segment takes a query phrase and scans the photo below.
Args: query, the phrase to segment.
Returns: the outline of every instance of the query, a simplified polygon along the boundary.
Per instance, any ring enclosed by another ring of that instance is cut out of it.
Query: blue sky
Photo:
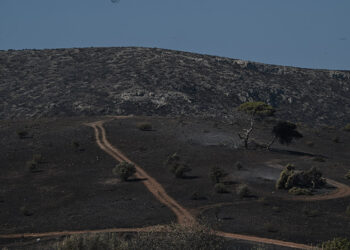
[[[89,47],[122,46],[136,46],[166,48],[249,60],[267,63],[311,68],[350,69],[350,0],[344,0],[238,0],[126,0],[122,0],[118,3],[113,3],[109,0],[0,0],[0,50],[12,49]]]

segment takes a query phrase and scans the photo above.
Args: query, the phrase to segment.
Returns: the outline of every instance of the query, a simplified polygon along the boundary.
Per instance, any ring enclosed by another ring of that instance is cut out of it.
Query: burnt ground
[[[214,120],[190,120],[186,118],[169,119],[163,118],[144,118],[113,121],[105,124],[107,135],[112,144],[119,148],[160,182],[164,186],[168,193],[184,206],[208,221],[216,225],[217,229],[232,232],[303,243],[314,244],[336,237],[350,237],[350,218],[345,213],[346,207],[350,205],[350,197],[332,200],[320,201],[293,201],[288,199],[295,197],[284,191],[276,191],[274,187],[279,174],[280,170],[269,167],[266,162],[278,160],[282,165],[293,163],[297,169],[307,169],[314,165],[321,170],[326,178],[330,178],[343,183],[350,184],[344,177],[345,173],[350,169],[350,157],[346,149],[350,148],[350,133],[341,131],[328,127],[314,129],[302,126],[300,130],[305,136],[289,146],[282,146],[277,143],[273,146],[272,152],[260,149],[243,150],[234,148],[236,132],[240,130],[243,124],[222,124]],[[186,179],[176,179],[170,172],[164,161],[176,151],[183,162],[187,163],[192,169]],[[226,179],[228,193],[218,194],[214,192],[213,185],[208,176],[211,166],[218,166],[230,174]],[[254,135],[256,141],[262,143],[271,140],[269,132],[272,122],[259,123]],[[241,199],[235,192],[236,187],[241,184],[247,184],[253,193],[251,197]],[[137,128],[137,124],[146,120],[153,125],[153,131],[142,131]],[[300,151],[312,155],[321,155],[325,158],[324,162],[315,161],[313,156],[300,155]],[[242,163],[243,169],[239,170],[234,166],[237,161]],[[193,200],[193,193],[198,193],[199,199]],[[328,192],[333,189],[323,189],[320,193]],[[230,135],[232,143],[227,142]]]
[[[326,177],[350,185],[350,181],[344,179],[344,175],[350,168],[350,157],[345,149],[350,148],[350,134],[330,127],[317,129],[301,126],[300,130],[305,136],[288,147],[275,144],[271,152],[257,148],[246,150],[237,148],[238,140],[236,133],[242,129],[244,123],[226,124],[216,120],[180,118],[146,117],[137,117],[123,120],[115,120],[105,124],[108,140],[116,147],[122,150],[126,156],[138,164],[163,185],[167,193],[192,212],[218,229],[229,232],[265,237],[302,243],[314,244],[336,237],[350,237],[350,217],[345,214],[346,207],[350,205],[350,197],[333,200],[317,201],[295,201],[289,200],[292,196],[286,192],[275,190],[274,185],[280,171],[266,165],[270,161],[277,161],[281,164],[292,163],[299,169],[307,169],[312,166],[319,167]],[[83,125],[84,122],[106,119],[100,116],[95,118],[43,119],[32,121],[0,121],[1,150],[0,155],[1,168],[0,183],[0,234],[126,227],[139,227],[160,224],[167,224],[176,219],[170,210],[157,201],[147,190],[140,181],[119,182],[112,174],[112,169],[116,164],[115,160],[97,147],[92,129]],[[177,152],[181,160],[193,169],[184,180],[175,178],[164,163],[168,156]],[[211,166],[219,166],[229,174],[225,180],[228,193],[216,194],[208,176]],[[255,140],[263,144],[272,138],[269,133],[272,122],[261,122],[254,134]],[[25,164],[36,154],[41,154],[43,159],[36,172],[31,172]],[[234,190],[241,183],[247,184],[253,194],[249,197],[241,199]],[[152,124],[153,131],[142,131],[137,128],[138,124],[145,121]],[[324,156],[325,162],[314,161],[313,157],[295,153],[295,151]],[[21,139],[17,131],[28,131],[28,135]],[[237,161],[242,162],[243,167],[240,171],[234,166]],[[1,240],[1,244],[6,245],[8,241]]]
[[[82,119],[54,120],[39,120],[31,122],[1,122],[0,129],[1,146],[0,157],[1,166],[0,185],[0,234],[43,232],[70,230],[97,229],[120,227],[140,227],[161,224],[167,224],[177,219],[170,210],[160,203],[148,192],[140,181],[132,181],[121,184],[113,174],[112,170],[116,163],[114,159],[99,149],[95,141],[93,129],[83,125]],[[43,159],[36,172],[30,171],[26,164],[36,154],[41,154]],[[28,131],[28,135],[21,140],[16,132],[22,130]],[[73,144],[78,143],[78,147]]]

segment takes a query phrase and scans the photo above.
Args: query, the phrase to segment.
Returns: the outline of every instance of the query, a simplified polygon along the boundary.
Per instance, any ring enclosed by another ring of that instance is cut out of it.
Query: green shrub
[[[151,131],[152,129],[152,125],[150,123],[146,122],[141,122],[143,123],[139,123],[137,126],[140,130],[145,131]]]
[[[222,180],[227,176],[227,172],[226,174],[221,168],[214,166],[216,167],[212,167],[210,170],[209,176],[213,183],[218,183],[222,182]]]
[[[306,171],[296,171],[292,165],[288,165],[281,173],[279,178],[276,183],[276,188],[279,189],[288,189],[288,190],[294,187],[305,188],[319,188],[325,185],[326,184],[326,180],[322,177],[322,174],[317,168],[313,167],[310,169]],[[296,192],[299,190],[295,189],[290,192],[292,193]]]
[[[345,124],[344,130],[348,132],[350,132],[350,123],[349,122],[346,126]]]
[[[136,169],[134,165],[130,163],[126,162],[122,162],[118,164],[117,164],[113,170],[113,174],[119,177],[121,180],[126,181],[127,181],[127,179],[135,173],[136,173]]]
[[[249,197],[251,194],[250,190],[246,184],[241,184],[237,187],[236,191],[240,198]]]
[[[350,172],[349,170],[345,176],[345,178],[350,180]]]
[[[176,178],[183,178],[187,175],[184,174],[191,171],[191,169],[188,165],[184,164],[173,164],[170,169],[170,171],[174,174]]]
[[[311,193],[310,189],[297,187],[294,187],[290,188],[288,192],[291,194],[296,195],[312,195],[312,191]]]
[[[214,189],[216,193],[227,193],[228,191],[226,188],[226,187],[224,183],[217,183],[214,185]]]
[[[323,243],[322,243],[320,247],[324,250],[349,250],[350,248],[350,240],[346,238],[334,238],[333,240],[327,241]]]

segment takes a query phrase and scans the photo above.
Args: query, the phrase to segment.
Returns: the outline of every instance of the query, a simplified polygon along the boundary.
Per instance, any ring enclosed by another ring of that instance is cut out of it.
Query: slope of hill
[[[72,116],[118,114],[194,115],[227,118],[232,118],[235,114],[235,108],[244,101],[259,100],[264,101],[279,109],[278,116],[285,119],[315,124],[342,125],[349,122],[350,106],[350,71],[314,70],[270,65],[226,58],[160,49],[126,47],[124,48],[95,48],[6,51],[0,51],[0,119],[16,119],[61,116]]]

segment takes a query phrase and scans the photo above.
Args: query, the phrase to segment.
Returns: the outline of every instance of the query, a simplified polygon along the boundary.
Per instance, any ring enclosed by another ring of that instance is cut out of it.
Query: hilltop
[[[278,117],[296,122],[302,122],[310,124],[342,126],[349,122],[347,116],[350,112],[350,71],[317,70],[264,64],[227,58],[153,48],[117,47],[115,48],[86,48],[0,51],[0,119],[25,119],[29,118],[133,114],[138,115],[160,115],[165,116],[185,115],[223,118],[230,120],[236,116],[235,108],[243,102],[255,100],[266,102],[278,109]]]

